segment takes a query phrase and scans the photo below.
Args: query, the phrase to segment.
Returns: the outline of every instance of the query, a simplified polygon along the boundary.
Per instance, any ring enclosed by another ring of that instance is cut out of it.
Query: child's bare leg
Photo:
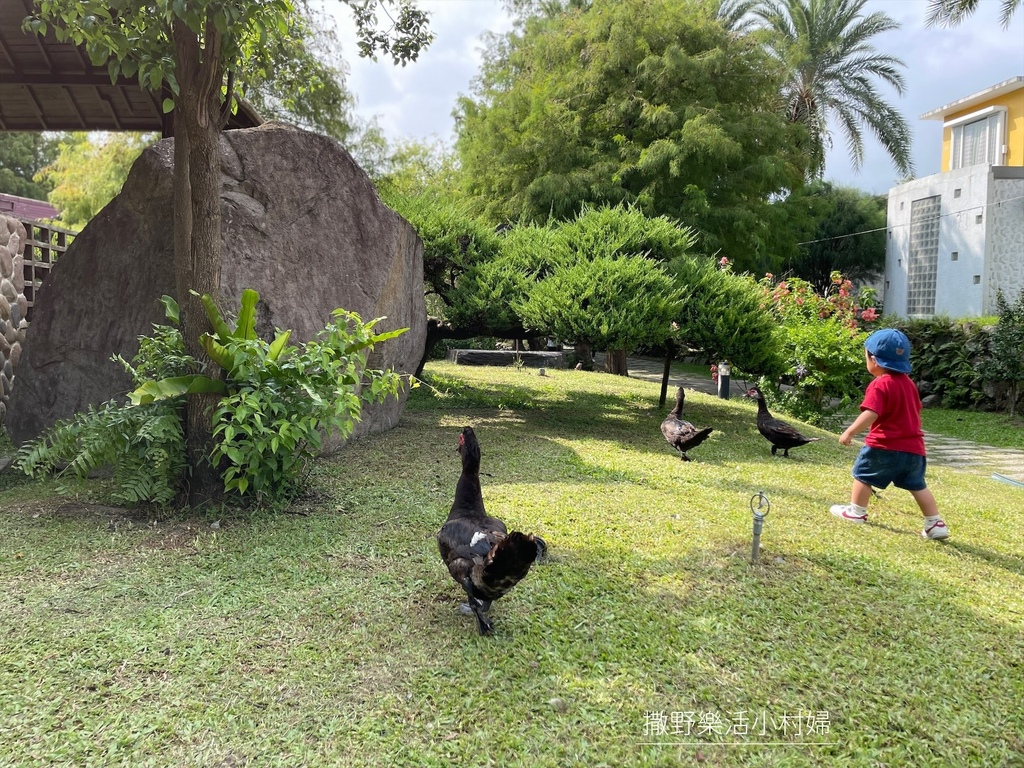
[[[872,489],[870,485],[855,479],[853,483],[851,494],[851,502],[863,508],[866,508],[871,497]]]
[[[912,495],[919,506],[924,517],[931,517],[939,515],[935,498],[929,489],[926,488],[918,491],[911,491]]]

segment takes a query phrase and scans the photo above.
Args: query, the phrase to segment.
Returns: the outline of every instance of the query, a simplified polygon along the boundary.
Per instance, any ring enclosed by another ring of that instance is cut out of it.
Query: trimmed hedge
[[[894,324],[907,334],[912,346],[913,377],[927,405],[940,405],[946,408],[989,411],[1005,409],[1008,388],[1000,383],[986,381],[980,372],[982,366],[991,356],[991,333],[994,325],[974,320],[952,320],[946,316],[922,320],[903,320]]]

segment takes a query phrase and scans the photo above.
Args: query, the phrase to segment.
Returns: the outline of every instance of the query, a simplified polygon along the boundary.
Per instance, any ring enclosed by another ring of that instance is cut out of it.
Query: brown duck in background
[[[669,444],[679,451],[681,460],[686,461],[692,461],[685,453],[705,441],[712,432],[712,428],[698,429],[688,421],[682,420],[681,416],[685,400],[684,388],[678,387],[676,397],[676,405],[661,424],[662,433]]]
[[[769,411],[763,394],[758,388],[753,387],[743,397],[756,400],[758,406],[757,421],[757,429],[772,445],[771,452],[773,456],[777,455],[777,449],[784,449],[783,457],[788,457],[788,450],[821,439],[820,437],[810,438],[804,436],[793,427],[785,422],[773,417]]]
[[[484,506],[479,474],[481,453],[473,428],[465,426],[460,435],[457,450],[461,457],[463,468],[449,516],[437,536],[440,554],[452,577],[466,592],[469,601],[462,605],[464,612],[475,614],[480,635],[492,633],[493,626],[487,615],[492,602],[501,597],[526,576],[535,560],[546,555],[546,544],[540,537],[519,532],[508,533],[505,525],[501,520],[487,515]]]

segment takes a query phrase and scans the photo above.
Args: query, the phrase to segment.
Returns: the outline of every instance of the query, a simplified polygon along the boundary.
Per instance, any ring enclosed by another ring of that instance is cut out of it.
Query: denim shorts
[[[899,488],[911,491],[920,491],[927,487],[925,481],[926,457],[918,454],[863,446],[856,460],[852,472],[854,479],[877,488],[884,489],[891,483]]]

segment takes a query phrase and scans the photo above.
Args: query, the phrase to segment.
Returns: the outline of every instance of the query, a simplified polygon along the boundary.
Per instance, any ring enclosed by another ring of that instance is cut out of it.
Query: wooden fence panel
[[[58,257],[65,252],[76,233],[58,226],[37,221],[22,220],[27,232],[27,238],[24,250],[24,275],[25,279],[24,292],[28,305],[26,319],[31,322],[37,292]]]

